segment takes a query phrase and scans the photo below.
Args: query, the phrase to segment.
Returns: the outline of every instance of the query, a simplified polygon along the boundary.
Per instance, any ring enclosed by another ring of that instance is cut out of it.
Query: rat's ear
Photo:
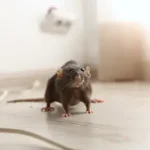
[[[89,66],[86,66],[86,69],[85,69],[87,73],[89,78],[91,77],[91,73],[90,72],[91,70]]]
[[[91,70],[89,66],[86,66],[86,71],[90,73],[90,69]]]
[[[57,76],[58,78],[62,78],[63,76],[63,69],[62,68],[57,71]]]

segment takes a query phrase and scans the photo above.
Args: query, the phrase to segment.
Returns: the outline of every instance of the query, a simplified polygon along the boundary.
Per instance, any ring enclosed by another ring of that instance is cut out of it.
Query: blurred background
[[[38,1],[32,0],[1,0],[0,3],[0,34],[0,42],[1,40],[0,49],[1,53],[0,58],[0,76],[13,74],[22,71],[29,73],[34,70],[39,71],[45,69],[54,69],[60,67],[66,60],[74,59],[82,64],[89,64],[97,74],[98,79],[102,81],[113,81],[136,80],[150,81],[149,45],[150,41],[149,32],[149,26],[150,22],[149,17],[149,10],[148,6],[149,2],[146,0],[142,1],[142,0],[137,1],[133,0],[85,0],[36,0]],[[77,20],[67,35],[60,35],[59,34],[54,35],[41,32],[39,28],[39,22],[47,10],[50,5],[53,5],[76,15]]]

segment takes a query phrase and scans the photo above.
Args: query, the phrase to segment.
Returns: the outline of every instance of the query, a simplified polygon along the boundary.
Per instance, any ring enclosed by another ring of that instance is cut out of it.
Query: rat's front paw
[[[54,108],[52,107],[45,107],[40,110],[43,112],[54,111]]]
[[[88,115],[89,114],[92,114],[94,112],[90,110],[87,110]]]
[[[62,117],[70,117],[72,115],[70,114],[64,113],[66,114],[62,114]]]

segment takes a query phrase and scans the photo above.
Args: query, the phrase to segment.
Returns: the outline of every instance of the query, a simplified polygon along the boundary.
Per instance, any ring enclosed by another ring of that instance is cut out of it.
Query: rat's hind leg
[[[54,108],[50,106],[50,103],[48,101],[45,108],[44,106],[41,110],[43,112],[54,111]]]
[[[46,107],[44,107],[40,110],[44,112],[50,111],[54,111],[54,109],[55,108],[51,107],[51,105],[54,101],[52,99],[48,99],[48,98],[44,101],[46,101]]]
[[[55,76],[54,76],[50,78],[47,84],[47,85],[44,97],[46,103],[46,107],[45,107],[40,110],[44,112],[49,111],[54,111],[54,108],[50,106],[52,102],[54,102],[56,100],[55,95],[56,97],[55,92],[55,85],[54,87]]]

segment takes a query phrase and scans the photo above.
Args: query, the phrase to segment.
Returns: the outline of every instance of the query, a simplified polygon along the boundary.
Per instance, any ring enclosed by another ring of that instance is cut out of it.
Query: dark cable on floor
[[[29,136],[36,139],[43,141],[51,145],[53,145],[64,150],[76,150],[71,148],[70,148],[54,141],[46,138],[34,133],[27,131],[18,129],[6,128],[0,128],[0,132],[3,133],[11,133],[24,135]]]

